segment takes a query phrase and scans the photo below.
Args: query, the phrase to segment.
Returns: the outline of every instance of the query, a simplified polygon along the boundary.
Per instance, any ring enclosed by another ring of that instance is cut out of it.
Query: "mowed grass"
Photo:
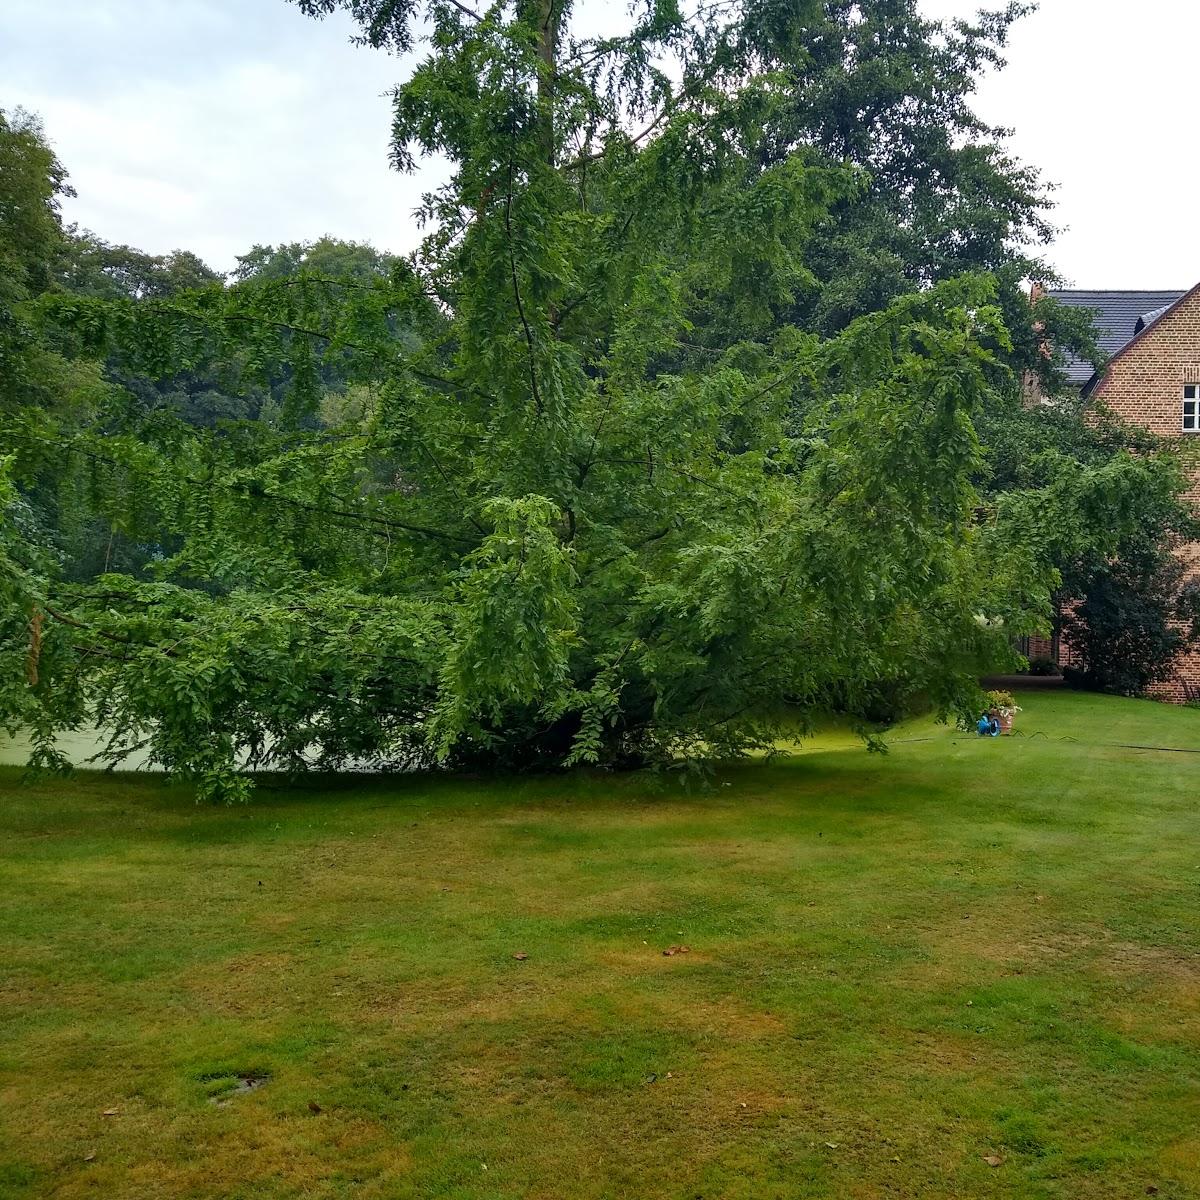
[[[1117,747],[1121,742],[1200,751],[1200,711],[1061,693],[1024,696],[1017,739],[979,741],[921,721],[901,730],[885,758],[835,738],[785,762],[727,770],[706,795],[629,777],[464,780],[390,779],[260,790],[248,807],[203,808],[155,778],[85,776],[25,785],[15,769],[0,773],[0,1195],[7,1197],[501,1198],[1086,1197],[1200,1197],[1200,755]]]

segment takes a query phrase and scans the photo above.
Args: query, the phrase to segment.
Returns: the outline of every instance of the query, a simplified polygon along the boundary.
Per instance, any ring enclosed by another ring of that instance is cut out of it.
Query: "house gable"
[[[1182,421],[1184,388],[1189,385],[1200,385],[1200,285],[1196,285],[1152,320],[1123,347],[1115,353],[1092,387],[1091,394],[1119,417],[1165,437],[1198,436],[1196,432],[1185,434]]]

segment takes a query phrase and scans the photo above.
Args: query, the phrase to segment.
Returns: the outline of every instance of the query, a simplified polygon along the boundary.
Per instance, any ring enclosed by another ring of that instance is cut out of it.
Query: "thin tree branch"
[[[532,397],[539,416],[545,411],[538,386],[533,336],[522,299],[513,244],[512,223],[512,212],[514,193],[515,125],[510,137],[510,152],[508,158],[507,181],[507,194],[505,206],[505,228],[511,277],[515,300],[524,332],[527,349]]]
[[[247,313],[218,313],[211,317],[176,305],[146,303],[143,307],[147,310],[165,315],[181,316],[202,324],[210,324],[214,319],[221,322],[237,322],[253,324],[333,343],[346,348],[361,351],[381,362],[393,364],[428,382],[441,384],[456,391],[469,393],[494,403],[497,397],[470,385],[459,383],[444,376],[415,367],[410,360],[398,354],[389,355],[374,347],[340,337],[334,333],[300,326],[291,322]]]
[[[369,514],[311,504],[304,501],[270,492],[256,486],[231,484],[226,486],[246,496],[271,500],[322,515],[329,515],[367,522],[385,528],[400,530],[465,545],[474,545],[474,539],[449,533],[429,527],[375,516]]]
[[[629,145],[636,147],[648,137],[668,119],[677,113],[681,104],[694,98],[699,91],[710,83],[717,70],[716,66],[711,66],[699,78],[683,88],[666,102],[657,116],[637,134],[628,135]],[[582,155],[562,165],[561,169],[565,171],[574,170],[603,159],[607,153],[607,147],[586,155]]]
[[[456,9],[471,19],[478,23],[482,23],[483,17],[477,12],[459,0],[445,0]]]

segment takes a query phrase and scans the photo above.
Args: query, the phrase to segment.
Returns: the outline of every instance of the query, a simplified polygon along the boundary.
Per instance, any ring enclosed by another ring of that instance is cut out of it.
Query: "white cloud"
[[[406,69],[393,58],[349,46],[349,21],[312,22],[279,0],[240,5],[234,0],[138,0],[36,5],[22,1],[0,16],[0,71],[10,82],[0,102],[39,111],[79,196],[63,207],[66,216],[106,238],[159,252],[185,246],[226,270],[252,243],[312,239],[328,232],[403,251],[419,238],[410,215],[427,183],[391,172],[387,159],[390,110],[385,94]],[[79,24],[68,21],[68,10],[78,10]]]
[[[1193,0],[1149,0],[1133,7],[1125,0],[1042,0],[1039,10],[1016,25],[1009,53],[1009,70],[985,80],[979,95],[980,114],[993,123],[1016,128],[1011,144],[1021,159],[1040,167],[1047,178],[1058,183],[1056,223],[1065,227],[1050,252],[1050,258],[1077,286],[1101,288],[1185,288],[1200,282],[1200,237],[1196,217],[1200,164],[1196,154],[1196,49],[1200,44],[1200,5]],[[937,15],[967,15],[976,5],[957,0],[923,0],[925,9]]]

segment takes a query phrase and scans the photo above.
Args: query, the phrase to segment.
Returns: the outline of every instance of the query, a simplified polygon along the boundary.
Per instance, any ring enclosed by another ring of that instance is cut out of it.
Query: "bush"
[[[1033,677],[1058,677],[1063,673],[1057,664],[1047,656],[1041,656],[1030,660],[1028,674]]]
[[[1130,696],[1142,695],[1149,686],[1171,679],[1178,654],[1196,643],[1200,602],[1195,589],[1183,584],[1184,566],[1167,548],[1153,545],[1137,547],[1095,572],[1087,581],[1081,597],[1063,623],[1079,664],[1065,675],[1072,686]]]

